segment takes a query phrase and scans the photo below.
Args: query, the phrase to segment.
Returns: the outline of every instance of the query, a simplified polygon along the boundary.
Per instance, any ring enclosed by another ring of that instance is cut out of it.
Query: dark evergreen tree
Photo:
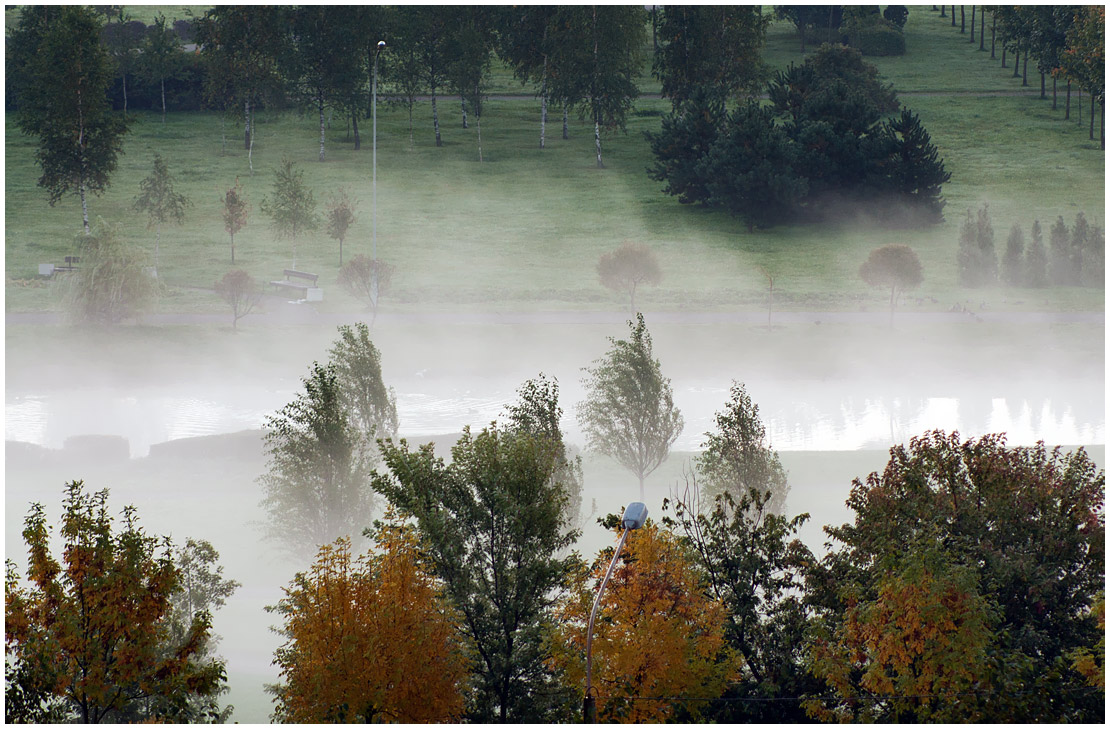
[[[794,173],[798,157],[796,147],[783,129],[776,124],[770,109],[753,100],[742,104],[728,117],[724,131],[697,169],[706,183],[711,203],[721,206],[747,223],[749,231],[779,222],[787,218],[806,194],[808,187],[806,179]]]
[[[1077,277],[1073,276],[1074,267],[1071,249],[1071,237],[1067,226],[1062,216],[1058,216],[1057,220],[1050,231],[1049,258],[1048,265],[1049,279],[1052,285],[1073,285],[1077,283]]]
[[[1105,241],[1103,229],[1098,226],[1090,226],[1086,246],[1082,252],[1082,259],[1081,282],[1084,286],[1099,288],[1104,288],[1106,276],[1105,263]]]
[[[893,190],[896,199],[891,211],[896,215],[903,210],[897,203],[908,206],[908,216],[915,222],[937,223],[942,221],[945,202],[941,194],[942,185],[950,180],[951,174],[946,171],[937,150],[916,114],[904,108],[900,116],[883,125],[891,148],[889,161],[879,158],[879,169],[874,176],[881,189]]]
[[[1071,230],[1071,236],[1070,247],[1068,252],[1069,276],[1074,285],[1080,285],[1083,278],[1083,270],[1084,254],[1089,245],[1090,228],[1084,215],[1081,211],[1077,213],[1075,222]]]
[[[665,183],[664,192],[677,196],[681,204],[707,203],[710,196],[707,178],[699,172],[699,168],[718,139],[726,114],[724,101],[716,91],[700,86],[672,112],[663,117],[661,130],[657,133],[645,132],[656,161],[647,171],[651,178]]]
[[[998,280],[998,258],[994,243],[994,234],[989,213],[989,206],[985,203],[976,216],[976,245],[979,252],[980,274],[981,282],[985,285],[992,285]]]

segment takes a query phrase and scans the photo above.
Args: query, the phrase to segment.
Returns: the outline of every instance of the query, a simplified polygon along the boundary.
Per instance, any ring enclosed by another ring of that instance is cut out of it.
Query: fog
[[[133,503],[148,533],[208,539],[220,553],[226,575],[243,585],[213,621],[228,668],[234,721],[267,722],[271,703],[262,686],[278,678],[270,662],[280,639],[268,630],[275,620],[265,612],[299,568],[260,541],[260,488],[254,480],[266,470],[259,430],[266,416],[293,399],[312,360],[324,360],[338,325],[358,317],[284,313],[275,301],[265,317],[243,319],[239,335],[221,324],[124,327],[114,332],[76,330],[65,326],[7,327],[5,551],[23,565],[22,521],[32,500],[45,503],[51,523],[57,524],[64,481],[83,478],[91,489],[110,488],[113,512]],[[898,313],[891,329],[884,316],[781,315],[770,330],[759,316],[645,314],[665,376],[669,377],[686,424],[672,457],[647,482],[647,505],[654,516],[709,430],[733,380],[744,382],[791,477],[787,511],[811,513],[801,537],[817,552],[824,551],[821,526],[849,519],[844,503],[853,478],[883,467],[889,447],[935,427],[968,436],[1005,430],[1011,444],[1085,445],[1101,467],[1105,445],[1104,336],[1102,316],[1064,316],[1054,321],[998,317],[987,329],[970,317]],[[521,382],[542,372],[559,379],[566,435],[572,444],[583,445],[573,412],[582,395],[582,370],[628,331],[621,313],[380,315],[371,335],[382,354],[384,379],[396,392],[402,435],[414,443],[433,439],[443,455],[465,424],[480,428],[499,416]],[[602,457],[586,456],[584,505],[603,516],[638,498],[637,479]],[[611,538],[590,519],[577,548],[592,554]]]

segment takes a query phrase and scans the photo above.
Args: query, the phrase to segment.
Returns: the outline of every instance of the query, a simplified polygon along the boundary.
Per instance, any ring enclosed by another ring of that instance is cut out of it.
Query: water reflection
[[[1105,444],[1104,385],[1100,382],[1069,383],[1067,387],[1042,383],[1016,383],[1006,387],[972,384],[961,388],[923,385],[911,391],[856,381],[749,382],[748,391],[758,405],[771,445],[780,451],[883,449],[934,428],[959,431],[966,436],[1005,431],[1010,445],[1027,445],[1042,439],[1051,444]],[[59,390],[44,394],[8,393],[5,411],[5,438],[61,449],[67,437],[89,434],[122,436],[129,441],[132,457],[144,457],[152,444],[175,439],[260,428],[266,417],[294,398],[300,383],[290,380],[264,386],[206,386],[181,395],[160,390]],[[514,399],[513,384],[475,378],[462,385],[415,380],[398,384],[397,401],[403,435],[411,437],[456,432],[467,424],[478,428],[501,416],[505,404]],[[675,404],[682,410],[686,426],[674,447],[679,450],[697,450],[728,396],[729,382],[675,382]],[[564,426],[572,442],[583,440],[573,417],[574,405],[584,396],[579,383],[568,383],[563,388]]]

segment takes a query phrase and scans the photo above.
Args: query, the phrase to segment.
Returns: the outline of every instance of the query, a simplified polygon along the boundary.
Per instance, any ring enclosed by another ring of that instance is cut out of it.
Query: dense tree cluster
[[[1090,225],[1082,212],[1077,213],[1074,224],[1070,229],[1060,215],[1048,232],[1049,240],[1046,246],[1040,221],[1033,221],[1028,246],[1023,229],[1015,222],[1009,230],[1001,260],[995,248],[994,233],[988,207],[984,205],[974,216],[969,209],[961,227],[957,255],[959,285],[970,287],[981,287],[1001,283],[1013,287],[1041,288],[1047,286],[1084,286],[1100,288],[1105,286],[1105,236],[1101,226]]]
[[[661,132],[647,134],[657,164],[648,170],[651,177],[666,183],[665,191],[679,197],[680,202],[718,206],[742,218],[750,228],[794,220],[816,220],[839,214],[849,205],[859,205],[878,218],[899,226],[940,222],[944,203],[940,188],[950,177],[919,118],[907,109],[888,119],[899,108],[893,89],[881,83],[875,68],[863,61],[858,51],[842,46],[824,45],[801,65],[780,73],[767,85],[770,107],[753,100],[743,101],[729,114],[721,94],[711,89],[701,89],[664,119]]]

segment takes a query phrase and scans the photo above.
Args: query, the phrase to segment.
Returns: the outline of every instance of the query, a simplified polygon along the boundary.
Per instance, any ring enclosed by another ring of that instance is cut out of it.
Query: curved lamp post
[[[595,698],[592,694],[592,639],[596,616],[603,592],[610,578],[616,563],[619,558],[629,532],[642,527],[647,517],[647,506],[641,502],[631,502],[624,511],[621,523],[623,530],[612,560],[599,588],[589,619],[586,641],[586,689],[583,707],[583,715],[584,723],[597,723]]]

